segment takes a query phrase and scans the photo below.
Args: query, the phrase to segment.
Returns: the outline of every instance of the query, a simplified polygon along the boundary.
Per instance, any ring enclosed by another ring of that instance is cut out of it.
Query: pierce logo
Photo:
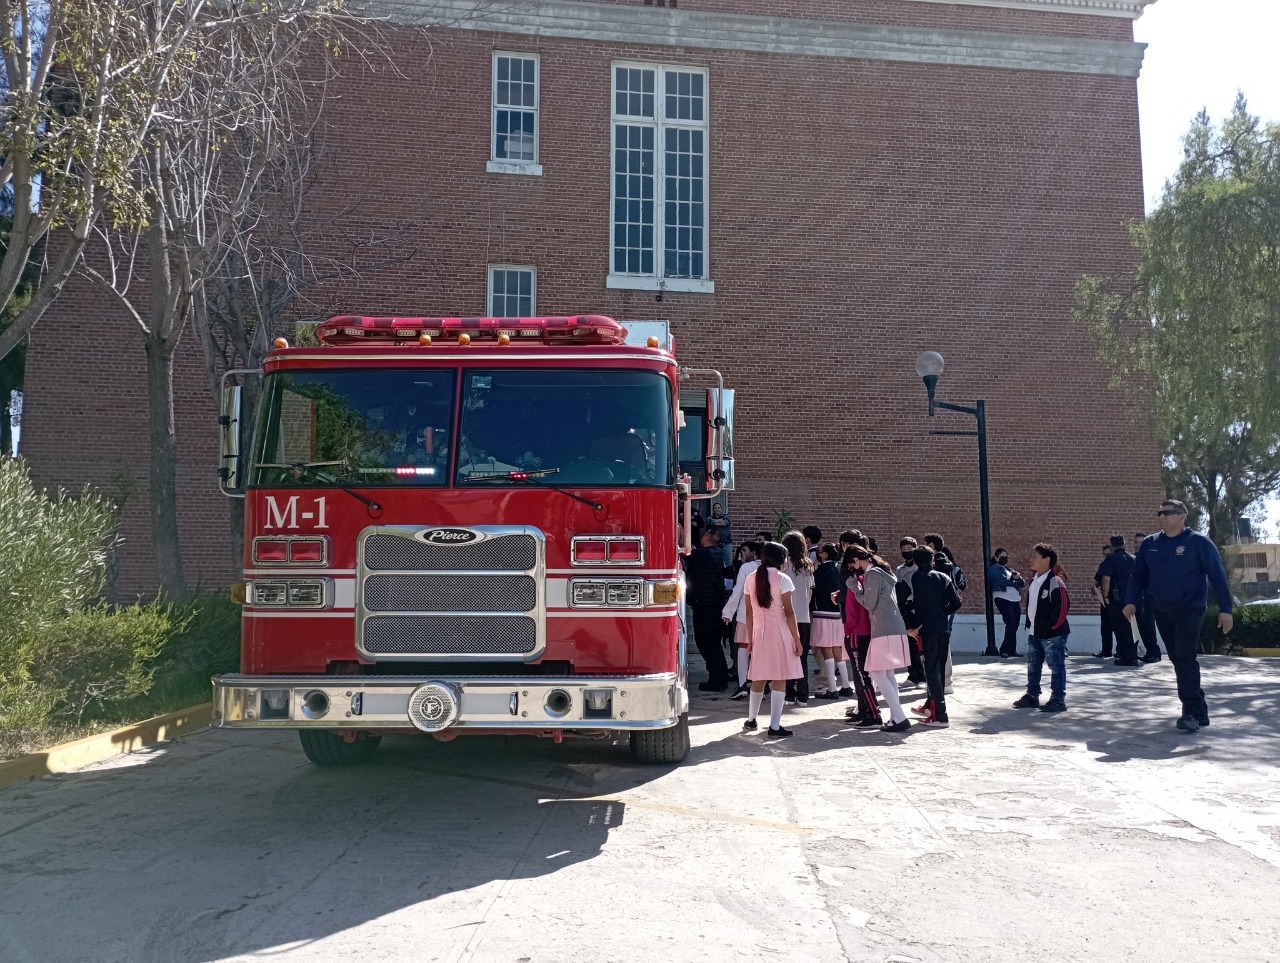
[[[440,528],[420,532],[415,536],[422,542],[435,545],[460,545],[469,544],[481,540],[482,535],[472,530],[453,528]]]

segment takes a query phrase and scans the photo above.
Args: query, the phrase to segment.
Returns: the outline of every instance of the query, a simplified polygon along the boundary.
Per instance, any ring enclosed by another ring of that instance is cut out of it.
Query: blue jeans
[[[1064,699],[1066,686],[1066,667],[1065,662],[1067,647],[1068,633],[1045,639],[1040,639],[1033,636],[1028,638],[1027,651],[1028,678],[1027,693],[1034,698],[1039,698],[1041,691],[1041,677],[1044,663],[1048,662],[1051,677],[1050,684],[1052,698]]]

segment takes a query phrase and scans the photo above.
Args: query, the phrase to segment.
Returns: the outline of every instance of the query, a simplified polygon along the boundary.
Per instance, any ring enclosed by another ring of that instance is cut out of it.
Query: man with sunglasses
[[[1207,585],[1212,583],[1220,610],[1218,625],[1225,635],[1233,628],[1232,599],[1225,569],[1216,546],[1206,537],[1186,527],[1187,507],[1181,500],[1164,500],[1158,513],[1162,531],[1143,540],[1126,592],[1123,615],[1126,619],[1134,617],[1137,604],[1144,592],[1175,671],[1182,712],[1176,727],[1184,732],[1195,732],[1210,725],[1197,656],[1198,643],[1207,602]]]

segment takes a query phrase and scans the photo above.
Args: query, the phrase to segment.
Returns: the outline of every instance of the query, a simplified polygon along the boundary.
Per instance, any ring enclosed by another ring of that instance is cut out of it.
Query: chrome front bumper
[[[480,729],[661,729],[675,725],[689,706],[682,672],[623,677],[466,676],[462,677],[352,676],[323,675],[281,676],[222,675],[213,678],[213,725],[234,728],[418,729],[429,733],[455,728]]]

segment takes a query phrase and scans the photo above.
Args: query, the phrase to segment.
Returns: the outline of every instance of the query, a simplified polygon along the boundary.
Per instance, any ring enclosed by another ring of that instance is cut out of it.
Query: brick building
[[[942,414],[930,423],[913,359],[926,347],[947,355],[940,399],[988,402],[994,540],[1021,562],[1035,539],[1053,540],[1072,576],[1091,575],[1100,535],[1143,527],[1161,490],[1157,454],[1130,399],[1109,388],[1085,333],[1069,322],[1073,283],[1081,274],[1119,271],[1131,255],[1125,225],[1143,213],[1136,80],[1143,54],[1131,26],[1149,0],[786,0],[639,0],[476,3],[469,0],[378,0],[377,10],[406,25],[427,16],[451,18],[448,29],[391,30],[397,70],[349,68],[327,110],[333,211],[355,206],[353,232],[400,224],[419,253],[411,262],[352,282],[339,296],[351,312],[413,314],[603,313],[624,319],[669,319],[686,362],[718,366],[738,390],[738,490],[729,501],[737,532],[755,531],[782,507],[831,531],[855,523],[893,549],[898,534],[942,530],[970,573],[981,570],[976,457],[972,438],[929,435],[929,429],[971,429],[969,418]],[[38,482],[77,487],[85,482],[129,490],[119,581],[125,593],[154,585],[147,507],[145,385],[141,340],[100,292],[72,285],[35,332],[29,352],[24,447]],[[197,348],[179,364],[180,528],[191,583],[214,588],[232,579],[226,506],[215,487],[214,403]]]

